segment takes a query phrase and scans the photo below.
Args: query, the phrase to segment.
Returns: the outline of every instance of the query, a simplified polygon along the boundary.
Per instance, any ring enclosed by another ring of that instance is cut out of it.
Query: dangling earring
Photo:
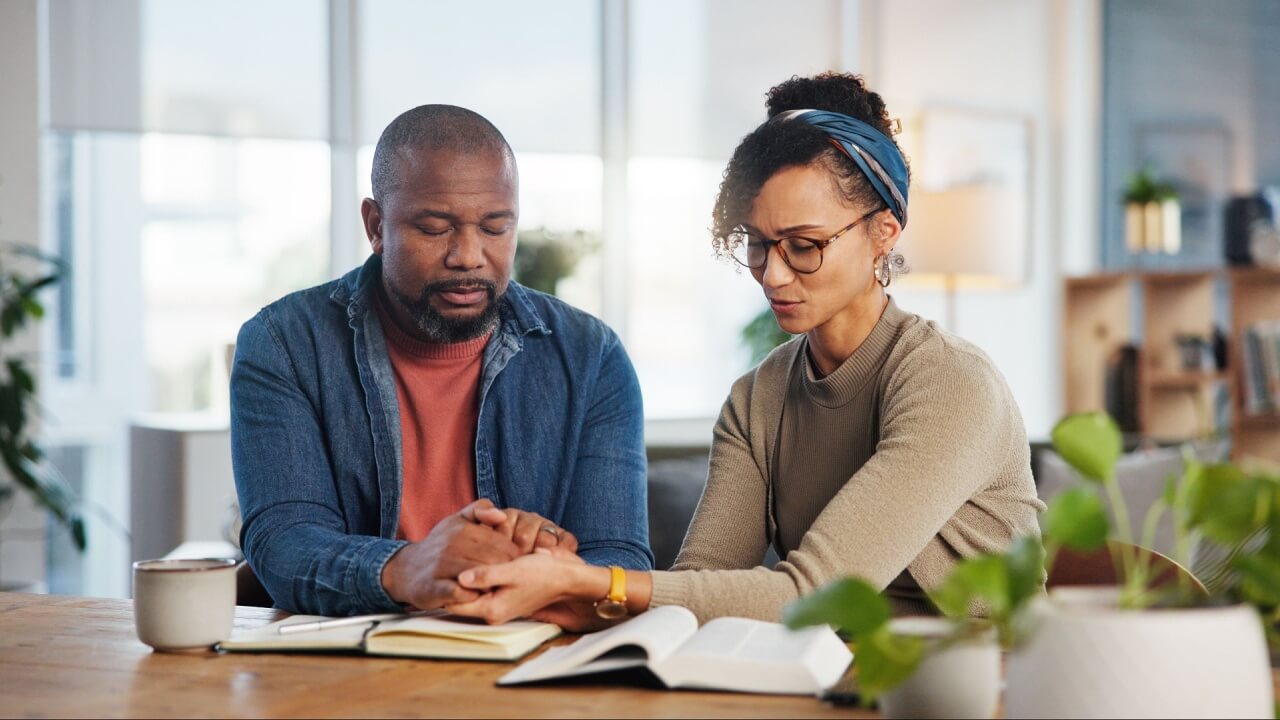
[[[892,273],[889,254],[883,254],[874,261],[873,270],[873,274],[876,280],[882,288],[887,288],[890,284],[892,280]]]

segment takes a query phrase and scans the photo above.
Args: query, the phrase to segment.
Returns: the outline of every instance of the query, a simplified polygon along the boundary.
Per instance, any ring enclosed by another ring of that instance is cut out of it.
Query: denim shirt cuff
[[[600,566],[617,565],[629,570],[650,571],[654,569],[654,563],[651,555],[631,544],[614,541],[599,541],[591,543],[587,543],[578,549],[579,556],[588,564]]]
[[[359,597],[361,606],[369,608],[368,612],[397,612],[403,610],[402,606],[391,598],[381,582],[382,572],[389,559],[408,542],[403,540],[395,540],[378,538],[372,541],[361,550],[355,562],[356,574],[355,591]]]

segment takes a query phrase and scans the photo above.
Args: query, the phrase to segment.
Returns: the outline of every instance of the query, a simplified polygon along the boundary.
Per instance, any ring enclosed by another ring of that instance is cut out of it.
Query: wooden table
[[[590,684],[545,687],[497,688],[494,681],[513,666],[505,663],[462,662],[314,655],[204,653],[192,655],[155,653],[135,638],[131,601],[6,593],[0,593],[0,715],[8,717],[283,717],[427,717],[450,716],[521,717],[872,717],[864,710],[834,707],[813,698],[663,690]],[[277,611],[240,607],[236,614],[236,627],[250,629],[284,616]]]

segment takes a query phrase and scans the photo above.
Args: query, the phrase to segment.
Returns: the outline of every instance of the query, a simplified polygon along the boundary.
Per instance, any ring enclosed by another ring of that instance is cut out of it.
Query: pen
[[[278,634],[289,634],[329,629],[332,628],[363,624],[407,617],[405,613],[390,613],[347,617],[279,625]]]

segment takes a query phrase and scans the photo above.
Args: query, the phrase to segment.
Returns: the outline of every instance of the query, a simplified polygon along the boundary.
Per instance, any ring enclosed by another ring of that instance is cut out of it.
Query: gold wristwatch
[[[625,617],[628,613],[626,605],[626,577],[625,572],[620,566],[610,566],[611,576],[611,582],[608,594],[605,598],[596,602],[595,607],[598,616],[604,619],[613,620]]]

